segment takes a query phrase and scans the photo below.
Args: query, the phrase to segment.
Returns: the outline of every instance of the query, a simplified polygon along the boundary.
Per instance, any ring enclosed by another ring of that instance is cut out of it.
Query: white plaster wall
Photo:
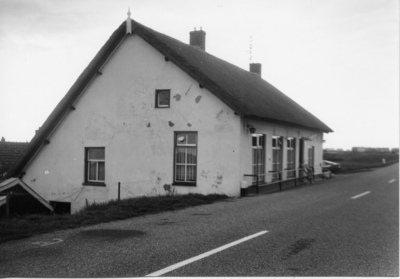
[[[28,166],[23,180],[47,200],[71,202],[73,213],[87,203],[101,202],[117,198],[118,191],[117,184],[121,182],[121,197],[164,194],[163,185],[173,183],[173,165],[174,131],[198,131],[198,150],[197,187],[174,186],[178,193],[223,193],[233,196],[239,196],[241,175],[239,162],[240,156],[240,118],[234,112],[207,90],[199,88],[199,84],[171,62],[166,62],[163,56],[135,34],[126,38],[103,68],[103,74],[96,77],[75,104],[76,110],[70,112],[50,137],[50,144],[45,145]],[[84,147],[105,147],[105,181],[106,187],[92,186],[83,186],[84,178]],[[154,108],[156,89],[171,89],[171,108]]]
[[[241,154],[240,167],[243,181],[247,181],[247,185],[251,185],[252,178],[242,176],[245,174],[252,174],[252,141],[251,134],[246,125],[251,125],[255,127],[257,134],[266,134],[266,173],[272,170],[272,140],[273,136],[281,136],[285,139],[289,137],[296,138],[296,168],[299,168],[299,153],[300,147],[299,137],[306,137],[311,139],[311,141],[305,141],[304,155],[303,159],[307,160],[307,146],[314,146],[315,150],[314,158],[315,166],[314,164],[316,174],[321,173],[322,159],[323,152],[322,145],[322,133],[300,128],[271,123],[262,122],[253,120],[242,119],[241,124]],[[287,164],[286,140],[283,140],[283,153],[282,168],[285,169]],[[266,182],[271,182],[271,176],[266,176]],[[284,173],[282,178],[286,180],[286,174]]]

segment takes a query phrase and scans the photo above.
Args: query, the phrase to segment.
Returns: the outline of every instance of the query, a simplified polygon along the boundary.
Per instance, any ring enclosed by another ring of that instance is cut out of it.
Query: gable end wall
[[[50,144],[45,145],[27,167],[23,181],[48,200],[71,202],[73,212],[81,208],[87,203],[100,202],[118,198],[118,182],[121,182],[121,198],[145,195],[156,195],[165,193],[163,185],[173,183],[174,131],[197,131],[198,138],[197,187],[173,186],[178,193],[222,193],[232,196],[238,196],[240,192],[239,158],[240,150],[240,117],[235,115],[233,111],[206,89],[201,89],[198,83],[171,62],[167,62],[161,54],[136,35],[129,35],[102,69],[103,74],[96,77],[83,93],[75,104],[76,110],[71,111],[64,119],[50,137]],[[105,187],[95,186],[84,186],[84,147],[105,147],[106,175]],[[155,108],[155,93],[156,89],[171,89],[171,108]]]

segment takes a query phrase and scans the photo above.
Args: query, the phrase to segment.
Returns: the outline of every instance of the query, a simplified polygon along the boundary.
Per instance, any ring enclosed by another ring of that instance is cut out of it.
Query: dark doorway
[[[71,214],[71,204],[72,203],[68,202],[50,201],[50,203],[53,207],[56,214]]]

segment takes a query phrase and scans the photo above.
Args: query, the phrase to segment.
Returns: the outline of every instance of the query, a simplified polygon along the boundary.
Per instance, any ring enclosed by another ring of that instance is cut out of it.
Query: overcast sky
[[[187,43],[189,42],[189,32],[200,27],[206,32],[206,51],[248,71],[250,61],[262,64],[262,77],[309,111],[335,131],[325,136],[324,148],[339,148],[350,149],[354,146],[377,147],[399,147],[399,0],[391,0],[196,0],[50,0],[0,0],[0,135],[8,141],[30,141],[36,129],[41,126],[84,69],[115,30],[127,17],[127,9],[131,8],[131,18],[155,30]],[[250,53],[250,41],[253,49]]]

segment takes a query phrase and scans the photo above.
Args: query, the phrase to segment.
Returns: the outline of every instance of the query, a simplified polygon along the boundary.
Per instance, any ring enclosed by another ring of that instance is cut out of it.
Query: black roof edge
[[[256,116],[248,115],[247,115],[243,117],[250,120],[252,120],[274,123],[289,126],[296,128],[300,128],[318,132],[322,132],[327,133],[334,132],[331,129],[327,130],[318,129],[314,127],[308,127],[303,125],[297,124],[290,122],[283,121],[274,119],[266,118],[261,118]]]

